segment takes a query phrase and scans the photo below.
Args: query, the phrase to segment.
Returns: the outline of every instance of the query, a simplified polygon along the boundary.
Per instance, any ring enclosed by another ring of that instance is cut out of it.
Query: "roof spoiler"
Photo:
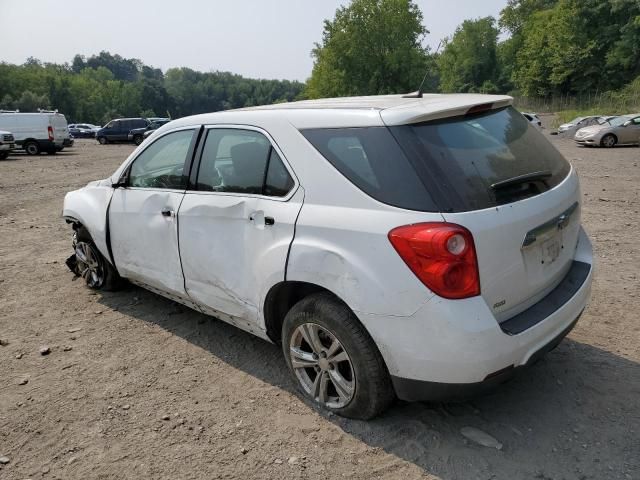
[[[420,123],[452,117],[460,117],[502,108],[512,105],[514,99],[508,96],[472,94],[462,94],[458,95],[445,95],[441,101],[436,97],[427,101],[411,102],[409,104],[385,109],[380,112],[383,122],[388,126],[395,126]],[[405,97],[408,98],[424,98],[420,97]]]

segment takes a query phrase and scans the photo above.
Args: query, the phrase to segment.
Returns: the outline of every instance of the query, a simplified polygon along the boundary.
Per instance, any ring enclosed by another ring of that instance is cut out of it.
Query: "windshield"
[[[580,122],[586,118],[584,117],[576,117],[576,118],[570,121],[569,123],[572,124],[576,124]]]
[[[624,124],[625,122],[629,120],[629,118],[625,117],[616,117],[608,121],[611,126],[620,126]]]

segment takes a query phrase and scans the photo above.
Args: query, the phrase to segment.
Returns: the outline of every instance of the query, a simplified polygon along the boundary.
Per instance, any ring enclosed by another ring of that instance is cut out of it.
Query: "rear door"
[[[69,137],[69,133],[66,119],[64,115],[58,114],[53,114],[49,116],[50,125],[52,126],[54,137],[54,142],[58,145],[62,145],[65,139]]]
[[[114,260],[120,275],[182,299],[186,297],[178,247],[178,228],[176,215],[183,199],[196,136],[194,128],[188,128],[167,133],[148,145],[132,162],[126,171],[126,187],[115,189],[109,209],[109,220],[110,238]]]
[[[510,318],[539,300],[559,283],[571,267],[580,227],[580,196],[577,176],[563,157],[543,136],[512,108],[504,109],[420,124],[392,128],[400,142],[410,153],[419,175],[433,194],[446,221],[464,226],[472,233],[476,247],[482,295],[498,320]]]
[[[303,193],[280,151],[266,132],[255,127],[209,127],[192,175],[192,189],[187,192],[178,213],[180,251],[187,292],[190,298],[212,314],[224,314],[226,319],[240,327],[252,331],[263,328],[260,307],[269,288],[284,279],[286,259],[294,234],[295,222],[303,201]]]

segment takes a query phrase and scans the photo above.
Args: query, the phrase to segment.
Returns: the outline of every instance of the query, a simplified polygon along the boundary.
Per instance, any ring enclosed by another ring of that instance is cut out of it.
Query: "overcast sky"
[[[314,43],[321,40],[324,19],[333,18],[336,8],[349,2],[345,0],[159,0],[0,0],[0,61],[21,64],[30,56],[49,62],[70,62],[76,53],[89,56],[104,50],[130,58],[139,58],[145,63],[164,70],[177,66],[185,66],[202,71],[229,71],[250,77],[305,80],[310,74],[313,63],[310,53]],[[424,15],[424,24],[430,32],[425,42],[435,49],[442,38],[451,34],[464,19],[498,15],[507,0],[416,0]]]

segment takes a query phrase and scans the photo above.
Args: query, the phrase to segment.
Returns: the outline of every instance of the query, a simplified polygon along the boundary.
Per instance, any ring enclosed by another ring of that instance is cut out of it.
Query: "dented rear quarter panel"
[[[320,285],[337,295],[356,312],[395,317],[411,316],[435,294],[417,279],[395,250],[388,239],[388,232],[398,226],[421,222],[442,221],[441,214],[402,211],[394,208],[364,209],[310,204],[305,201],[296,226],[296,235],[291,249],[287,271],[287,281],[303,281]]]

